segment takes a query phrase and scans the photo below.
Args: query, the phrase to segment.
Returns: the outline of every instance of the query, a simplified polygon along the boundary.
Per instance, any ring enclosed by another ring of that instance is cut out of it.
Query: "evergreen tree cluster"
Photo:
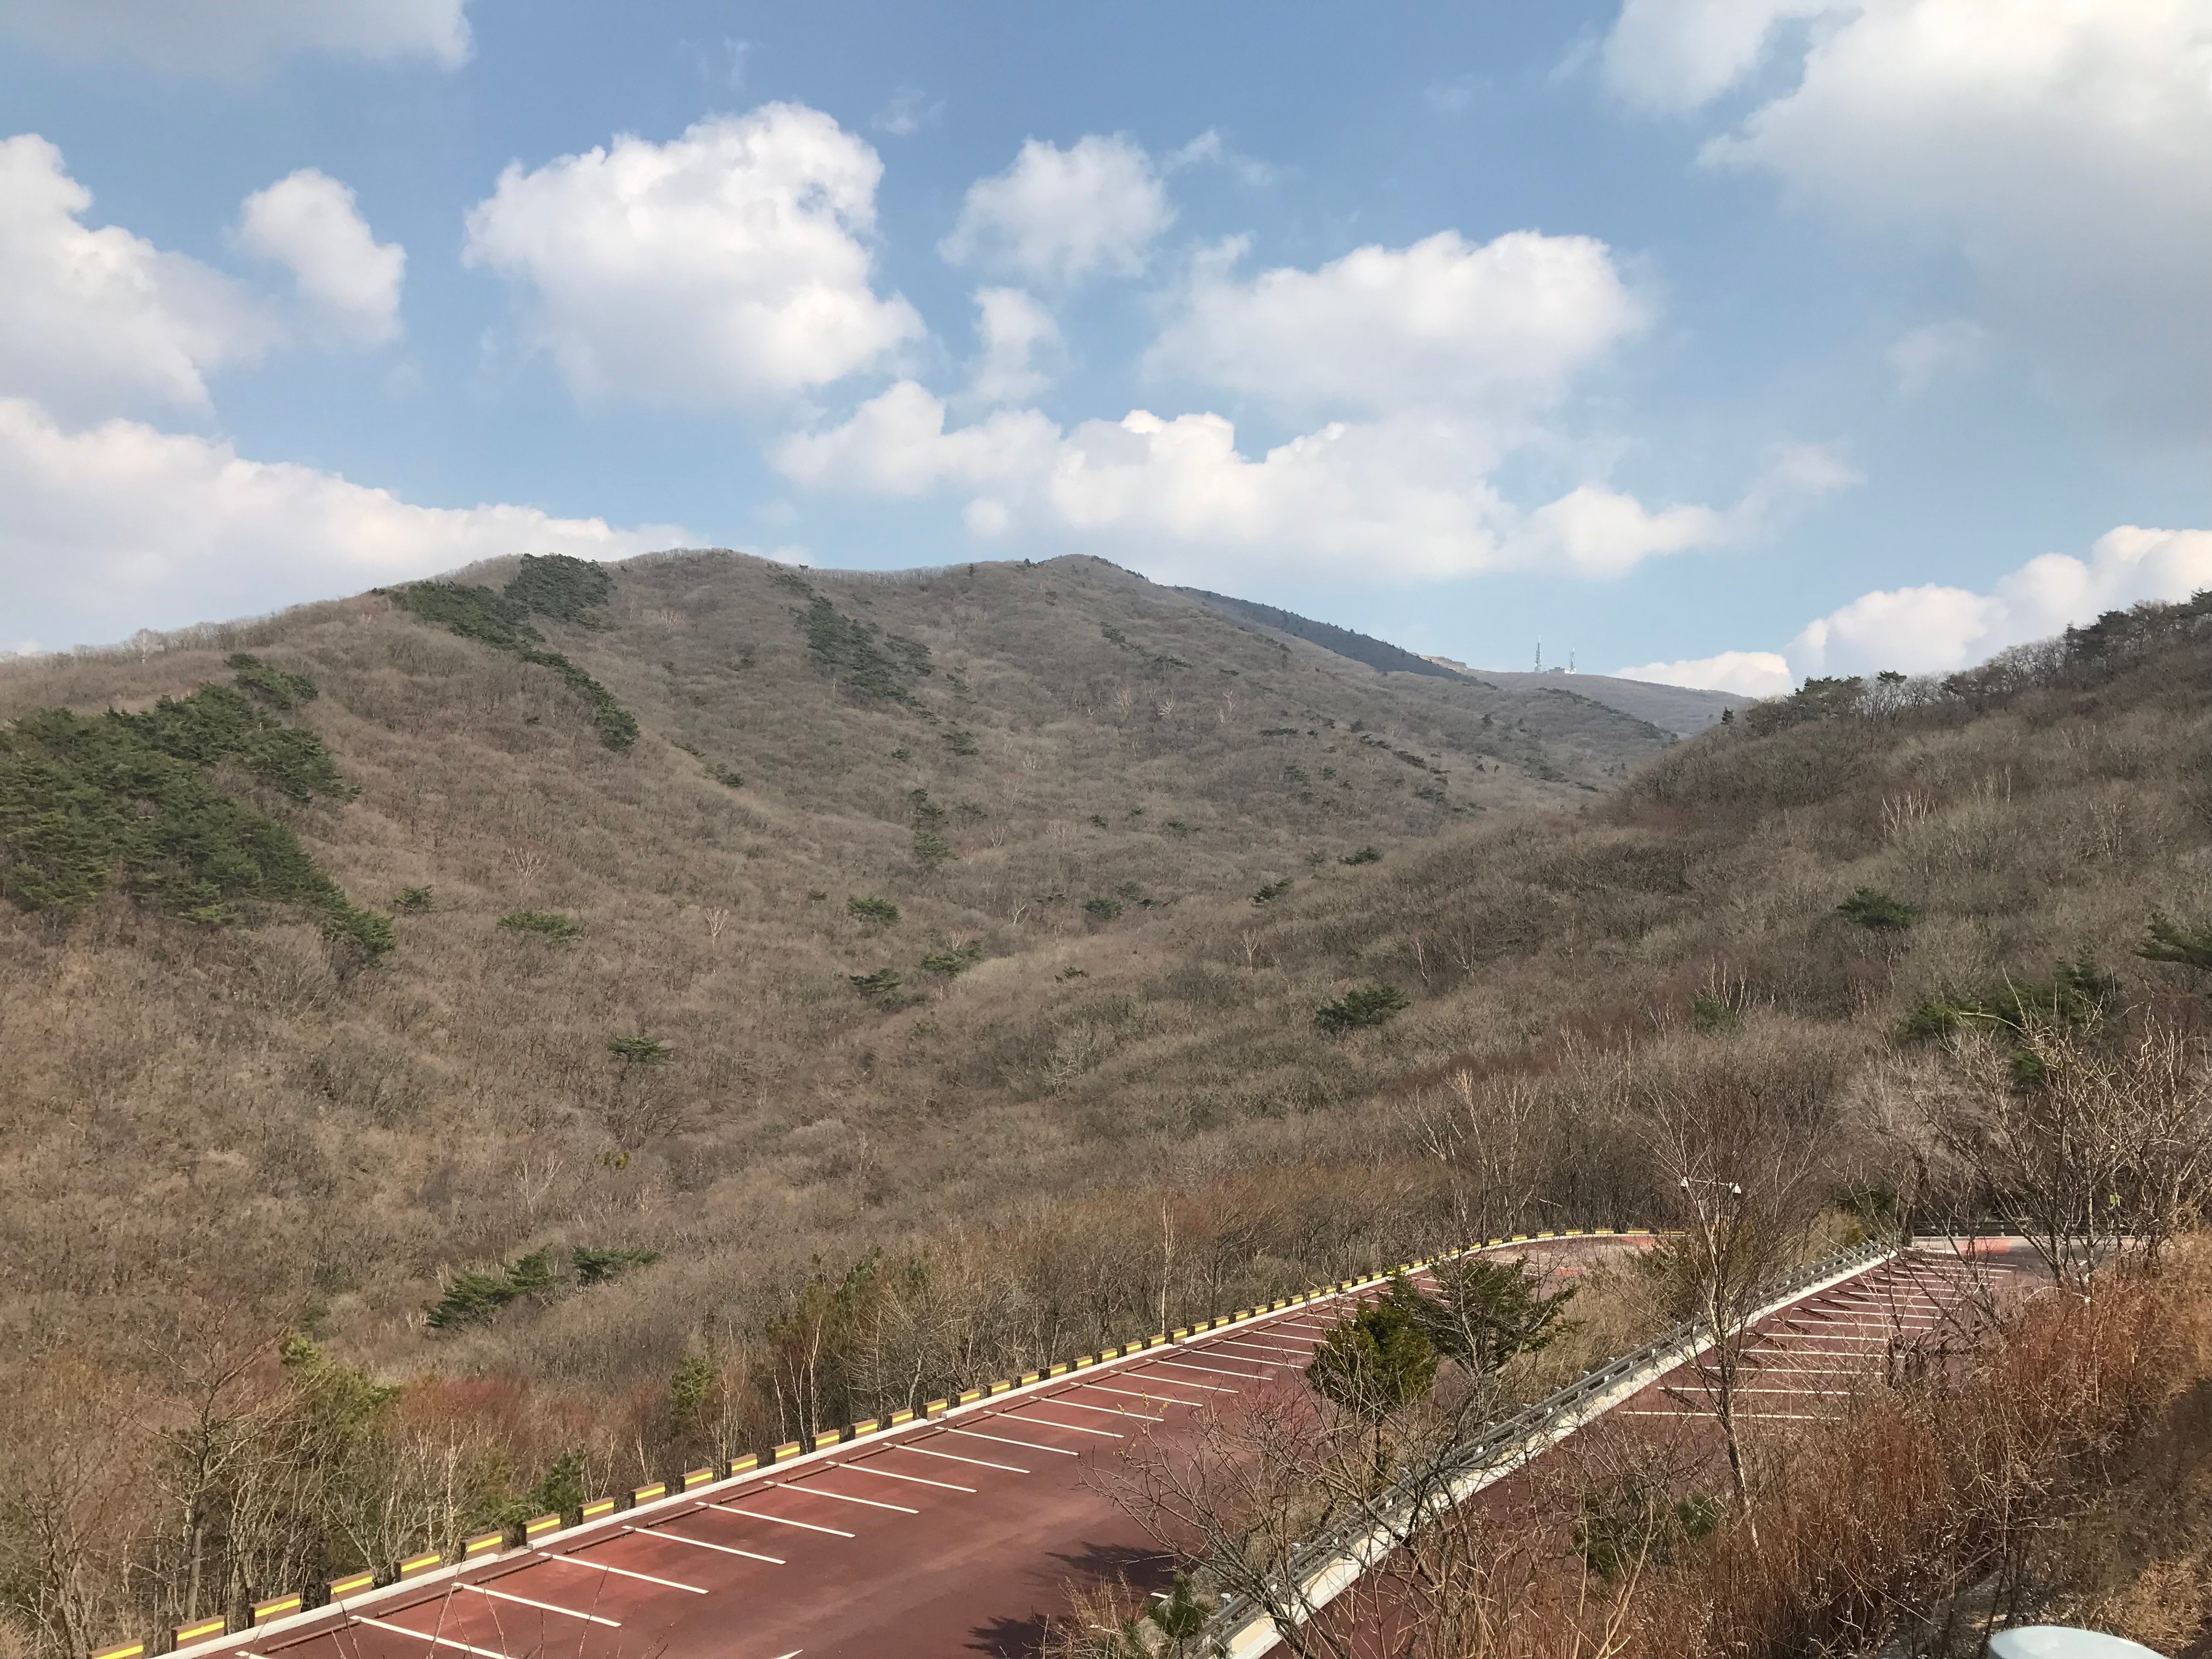
[[[240,920],[239,904],[257,902],[298,905],[315,915],[325,933],[374,958],[393,946],[390,918],[356,908],[287,827],[220,787],[208,775],[216,766],[233,766],[291,800],[349,799],[357,793],[315,733],[277,721],[262,704],[289,708],[316,696],[307,676],[283,674],[244,654],[231,659],[237,682],[204,686],[183,699],[161,699],[151,710],[84,717],[60,708],[35,711],[0,732],[0,894],[27,910],[81,908],[118,883],[137,901],[197,922],[217,926]]]
[[[549,1302],[571,1291],[605,1283],[632,1267],[649,1265],[659,1258],[652,1249],[571,1246],[564,1263],[552,1247],[535,1251],[489,1271],[466,1270],[453,1276],[437,1301],[425,1308],[425,1322],[431,1329],[447,1331],[488,1320],[511,1303],[528,1297]]]
[[[603,685],[561,653],[544,648],[544,637],[529,619],[537,614],[587,628],[603,629],[609,624],[597,613],[612,591],[612,578],[597,563],[558,554],[523,557],[521,571],[499,592],[482,586],[440,580],[416,582],[391,592],[391,597],[405,610],[454,634],[551,670],[586,706],[603,744],[617,750],[630,749],[639,734],[636,720]]]

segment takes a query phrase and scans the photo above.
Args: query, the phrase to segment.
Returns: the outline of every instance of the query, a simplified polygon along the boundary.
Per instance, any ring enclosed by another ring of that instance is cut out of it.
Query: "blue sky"
[[[2113,605],[2212,586],[2212,0],[1638,0],[1490,5],[753,6],[488,0],[12,0],[0,14],[0,648],[58,648],[345,592],[505,552],[562,550],[607,557],[683,542],[870,568],[1093,551],[1156,577],[1261,599],[1480,665],[1524,666],[1535,641],[1583,667],[1769,692],[1808,672],[1947,669]]]

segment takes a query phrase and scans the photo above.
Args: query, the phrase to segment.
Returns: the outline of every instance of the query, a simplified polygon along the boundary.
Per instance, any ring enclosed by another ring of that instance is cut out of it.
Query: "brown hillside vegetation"
[[[951,1386],[1507,1223],[1624,1223],[1658,1209],[1644,1125],[1673,1098],[1740,1097],[1839,1145],[1836,1182],[1911,1197],[1915,1147],[1884,1116],[1942,1053],[1894,1036],[1909,1014],[1933,1036],[2009,987],[2120,1000],[2177,996],[2191,970],[2134,958],[2149,916],[2212,919],[2212,674],[2187,607],[1940,688],[1814,688],[1684,744],[1592,704],[1375,671],[1243,626],[1090,559],[861,580],[702,554],[624,565],[602,611],[533,625],[641,728],[612,748],[556,672],[370,596],[163,642],[0,670],[0,716],[145,706],[222,679],[240,649],[319,689],[283,718],[319,735],[359,793],[295,799],[235,759],[209,774],[296,834],[355,906],[397,910],[392,950],[374,957],[292,906],[244,902],[222,926],[120,894],[32,910],[0,870],[0,1308],[15,1423],[0,1517],[0,1583],[23,1640],[55,1653],[266,1593],[696,1460],[921,1399]],[[1873,926],[1837,913],[1863,887],[1902,907]],[[0,860],[29,830],[0,817]]]

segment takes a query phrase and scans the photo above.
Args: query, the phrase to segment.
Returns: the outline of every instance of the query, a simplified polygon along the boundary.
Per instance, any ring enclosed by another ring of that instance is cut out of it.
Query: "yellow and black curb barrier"
[[[818,1431],[810,1439],[779,1443],[765,1454],[749,1454],[683,1474],[674,1496],[853,1441],[939,1417],[968,1405],[1257,1317],[1372,1287],[1398,1275],[1507,1245],[1559,1238],[1653,1237],[1650,1228],[1571,1230],[1512,1235],[1253,1305],[992,1382],[840,1428]],[[400,1561],[393,1583],[496,1555],[509,1545],[509,1534],[504,1529],[467,1539],[451,1563],[441,1551],[427,1552]],[[668,1481],[634,1488],[626,1500],[606,1497],[581,1504],[576,1525],[580,1528],[601,1522],[621,1508],[660,1503],[672,1496]],[[253,1627],[313,1614],[303,1592],[253,1604],[251,1622]],[[216,1616],[173,1628],[170,1652],[229,1634],[228,1617]],[[378,1588],[375,1571],[361,1571],[328,1582],[325,1601],[332,1605]],[[525,1521],[519,1528],[520,1545],[532,1547],[569,1528],[563,1516],[550,1513]],[[141,1640],[96,1650],[90,1659],[148,1659],[149,1643]]]

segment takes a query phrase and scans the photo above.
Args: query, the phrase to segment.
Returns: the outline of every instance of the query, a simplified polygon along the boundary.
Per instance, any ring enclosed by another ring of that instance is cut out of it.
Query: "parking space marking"
[[[1238,1376],[1249,1381],[1268,1381],[1265,1373],[1237,1370],[1218,1367],[1163,1359],[1153,1363],[1171,1368],[1194,1370],[1218,1375]]]
[[[1051,1402],[1072,1409],[1081,1409],[1152,1422],[1164,1422],[1164,1418],[1125,1407],[1096,1406],[1067,1399],[1063,1395],[1048,1396]]]
[[[1199,1389],[1207,1392],[1233,1395],[1241,1392],[1236,1389],[1178,1379],[1164,1379],[1148,1375],[1144,1369],[1125,1373],[1129,1379],[1165,1382],[1174,1386]],[[1170,1364],[1174,1362],[1159,1361],[1153,1364]]]
[[[1020,1424],[1056,1427],[1064,1431],[1118,1438],[1127,1437],[1116,1431],[1060,1422],[1055,1419],[1017,1416],[1012,1411],[993,1414],[995,1418]]]
[[[539,1553],[537,1559],[546,1561],[567,1564],[581,1569],[633,1578],[667,1588],[703,1595],[708,1593],[705,1589],[661,1578],[655,1576],[600,1562],[582,1559],[576,1556],[565,1553]]]
[[[703,1507],[723,1512],[788,1527],[851,1539],[857,1535],[854,1533],[839,1528],[815,1524],[750,1510],[718,1503],[708,1503]]]
[[[776,1565],[787,1565],[785,1560],[738,1547],[702,1540],[658,1528],[646,1528],[625,1526],[623,1530],[633,1534],[663,1539]]]
[[[1073,1456],[1079,1455],[1076,1451],[987,1433],[978,1431],[955,1428],[947,1430],[946,1433],[994,1441],[998,1443],[1020,1446],[1029,1449]]]
[[[914,1515],[921,1513],[919,1510],[908,1506],[843,1494],[823,1488],[792,1483],[769,1483],[781,1490]],[[833,1468],[845,1466],[832,1465]]]
[[[891,1449],[935,1457],[1022,1474],[1029,1474],[1030,1471],[1013,1466],[911,1445],[905,1445]]]
[[[974,1495],[978,1489],[873,1467],[872,1463],[857,1462],[847,1464],[830,1464],[830,1468],[853,1472],[867,1474],[918,1484],[921,1484]]]
[[[1137,1398],[1157,1403],[1171,1403],[1195,1407],[1205,1402],[1170,1396],[1163,1396],[1136,1390],[1119,1389],[1093,1382],[1085,1382],[1080,1386],[1096,1391]]]
[[[599,1615],[538,1601],[475,1583],[459,1582],[455,1589],[471,1590],[484,1595],[572,1617],[612,1628],[621,1628],[619,1621]]]
[[[366,1614],[353,1614],[356,1622],[439,1645],[463,1650],[484,1659],[512,1659],[512,1656],[477,1647],[454,1638],[418,1631]]]

